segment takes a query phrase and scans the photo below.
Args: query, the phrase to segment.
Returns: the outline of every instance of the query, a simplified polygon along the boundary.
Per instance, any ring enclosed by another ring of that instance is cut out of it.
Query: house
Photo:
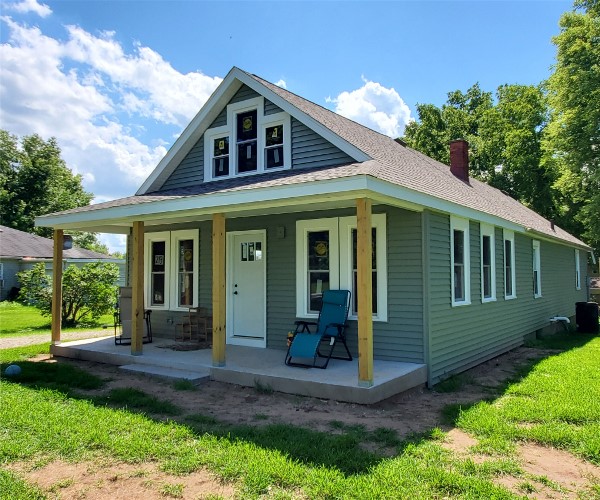
[[[135,309],[151,308],[154,335],[173,336],[173,326],[191,306],[208,307],[213,315],[212,366],[226,366],[229,346],[286,350],[286,335],[296,318],[316,318],[322,290],[339,288],[352,290],[348,346],[358,358],[357,387],[371,387],[374,381],[374,363],[385,361],[427,366],[422,381],[432,384],[520,345],[526,335],[549,326],[552,316],[575,316],[575,303],[587,299],[582,273],[590,247],[498,190],[469,176],[467,142],[452,142],[450,168],[406,146],[249,73],[233,68],[134,196],[39,217],[36,224],[54,228],[56,237],[71,229],[127,234]],[[131,348],[133,354],[143,353],[139,333]],[[299,369],[288,368],[292,379]],[[140,333],[141,320],[133,328]]]
[[[20,288],[17,276],[18,272],[31,269],[34,265],[40,262],[44,263],[48,272],[52,272],[53,240],[4,226],[0,226],[0,300],[4,300],[11,295],[11,290]],[[63,268],[72,265],[81,266],[87,263],[99,261],[106,262],[113,262],[119,266],[119,279],[117,284],[121,286],[125,285],[125,260],[115,258],[96,252],[80,248],[74,247],[64,251],[63,257]]]

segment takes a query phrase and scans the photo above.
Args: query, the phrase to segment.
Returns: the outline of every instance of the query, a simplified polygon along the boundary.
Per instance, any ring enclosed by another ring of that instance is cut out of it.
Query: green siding
[[[389,207],[374,207],[374,213],[387,213],[388,322],[374,322],[374,358],[379,359],[422,363],[424,359],[423,336],[423,320],[421,238],[421,214]],[[269,348],[286,349],[286,333],[293,329],[296,318],[296,220],[355,215],[355,208],[304,214],[286,214],[263,217],[229,219],[225,222],[227,231],[242,231],[258,229],[265,229],[267,234],[267,344]],[[154,231],[200,228],[199,305],[211,309],[212,257],[211,222],[200,222],[195,224],[153,227]],[[170,337],[174,335],[174,324],[181,320],[183,313],[168,311],[154,311],[152,318],[153,329],[157,335]],[[357,321],[351,321],[347,332],[350,350],[357,355]],[[285,234],[283,238],[277,236],[278,227],[285,227]]]
[[[352,163],[354,160],[339,149],[294,118],[292,118],[291,134],[292,146],[292,168],[323,167]],[[161,191],[202,184],[204,180],[204,134],[171,174],[161,187]],[[260,95],[247,86],[243,85],[231,99],[229,103],[235,103],[254,98]],[[218,116],[208,128],[212,128],[227,125],[227,106],[224,106]],[[268,115],[283,112],[283,110],[265,98],[264,105],[264,114]]]
[[[471,305],[451,307],[450,270],[450,217],[445,215],[431,214],[430,273],[430,357],[431,383],[456,372],[461,371],[521,344],[525,335],[549,325],[549,318],[556,315],[573,316],[575,312],[575,302],[585,299],[585,290],[576,291],[574,281],[575,265],[573,248],[545,241],[541,241],[541,257],[542,297],[534,300],[532,278],[532,238],[521,234],[515,234],[516,282],[516,299],[504,300],[503,254],[502,231],[496,227],[496,301],[481,303],[480,239],[479,223],[470,221],[471,280]]]
[[[353,163],[355,160],[296,119],[292,117],[292,168],[319,167],[325,167]]]
[[[163,185],[161,190],[165,190],[196,185],[203,183],[204,179],[204,135],[201,138],[185,157]]]

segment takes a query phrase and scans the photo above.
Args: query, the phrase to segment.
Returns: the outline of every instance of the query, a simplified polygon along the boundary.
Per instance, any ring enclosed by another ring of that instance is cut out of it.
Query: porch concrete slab
[[[121,365],[147,366],[199,373],[205,370],[210,373],[210,379],[245,386],[259,386],[281,392],[362,404],[371,404],[426,383],[427,377],[426,365],[420,364],[374,360],[374,378],[372,387],[360,387],[358,381],[358,361],[331,360],[327,369],[291,367],[284,365],[285,351],[280,350],[226,345],[226,365],[222,367],[212,367],[212,353],[210,349],[194,350],[172,350],[176,343],[171,339],[156,339],[152,344],[143,344],[143,355],[131,355],[130,346],[115,345],[112,337],[67,342],[51,346],[51,354],[58,356]]]
[[[150,377],[164,379],[173,381],[180,380],[185,380],[190,382],[195,385],[199,385],[203,382],[210,380],[210,372],[207,368],[200,371],[192,371],[169,368],[158,366],[138,364],[132,364],[130,365],[123,365],[119,366],[119,369],[124,371],[137,373],[146,375]]]

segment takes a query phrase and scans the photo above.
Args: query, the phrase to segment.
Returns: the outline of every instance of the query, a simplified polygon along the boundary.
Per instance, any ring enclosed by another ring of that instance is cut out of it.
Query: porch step
[[[121,365],[119,369],[126,371],[144,374],[150,377],[159,378],[169,380],[185,380],[189,381],[195,385],[198,385],[206,381],[210,380],[210,373],[208,369],[199,371],[192,371],[169,368],[152,365],[137,364]]]

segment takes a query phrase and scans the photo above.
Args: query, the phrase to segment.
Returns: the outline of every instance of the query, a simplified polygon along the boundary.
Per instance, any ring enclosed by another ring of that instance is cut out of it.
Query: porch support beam
[[[226,240],[225,217],[223,213],[213,214],[212,223],[212,265],[213,273],[212,277],[213,325],[212,362],[213,366],[218,367],[225,366],[226,326]]]
[[[364,387],[371,387],[373,383],[373,347],[372,292],[372,204],[370,199],[359,197],[356,201],[357,209],[357,280],[358,324],[358,385]]]
[[[143,351],[144,319],[144,222],[137,221],[133,223],[132,268],[132,328],[131,351],[131,355],[141,355]]]
[[[60,343],[61,339],[62,300],[62,281],[64,233],[62,229],[55,229],[53,235],[53,277],[51,323],[51,343],[55,345]]]

